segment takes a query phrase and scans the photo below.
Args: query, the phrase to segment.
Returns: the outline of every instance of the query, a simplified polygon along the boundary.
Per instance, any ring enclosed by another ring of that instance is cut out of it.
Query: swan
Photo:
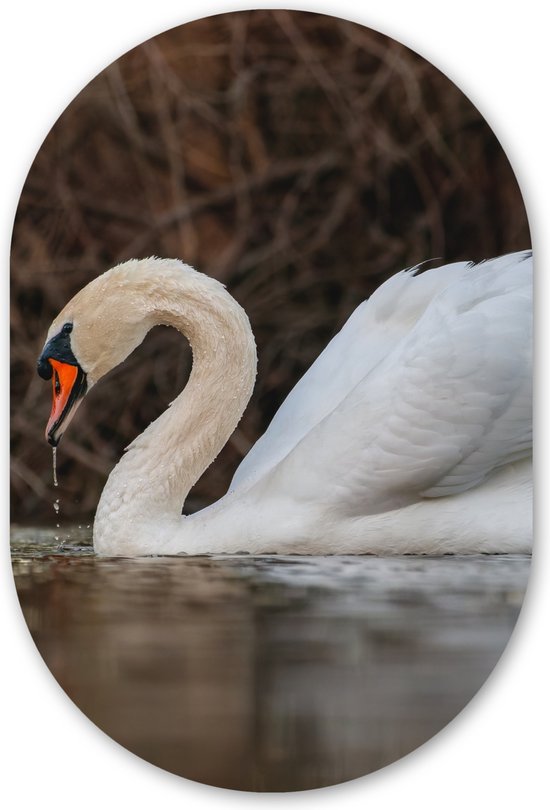
[[[238,553],[362,554],[529,553],[531,549],[531,340],[532,254],[527,250],[478,263],[458,262],[420,272],[420,266],[401,271],[382,284],[353,314],[288,396],[265,433],[239,465],[226,496],[196,514],[182,517],[182,506],[191,487],[220,451],[237,425],[251,395],[256,375],[256,345],[247,315],[222,284],[176,259],[131,259],[112,268],[81,289],[52,322],[38,364],[39,375],[53,381],[53,402],[45,437],[55,447],[86,392],[135,349],[155,324],[174,326],[188,338],[194,359],[188,383],[168,409],[131,443],[109,477],[99,501],[93,529],[94,550],[99,555]]]

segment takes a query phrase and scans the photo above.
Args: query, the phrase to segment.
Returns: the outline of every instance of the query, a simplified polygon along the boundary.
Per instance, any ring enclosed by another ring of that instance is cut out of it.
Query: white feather
[[[407,270],[390,279],[368,301],[363,303],[287,398],[269,428],[243,461],[233,480],[232,487],[247,486],[273,470],[267,486],[312,500],[322,490],[324,503],[333,500],[336,509],[365,514],[388,510],[421,498],[453,494],[476,486],[497,468],[531,454],[531,312],[532,258],[529,252],[494,259],[474,267],[468,262],[431,270],[419,275]]]

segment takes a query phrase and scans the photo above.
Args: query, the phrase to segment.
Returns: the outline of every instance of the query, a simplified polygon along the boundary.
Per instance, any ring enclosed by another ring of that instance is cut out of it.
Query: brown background
[[[50,405],[50,387],[36,376],[35,365],[51,320],[71,295],[97,274],[126,258],[153,255],[179,257],[223,281],[249,314],[259,347],[259,376],[254,396],[234,437],[194,490],[188,506],[194,508],[222,495],[239,460],[265,427],[285,395],[360,301],[394,271],[428,258],[477,260],[529,246],[528,223],[516,180],[498,141],[476,109],[444,75],[413,52],[375,32],[338,19],[309,13],[254,11],[212,17],[168,31],[124,55],[89,84],[58,119],[31,167],[17,212],[12,251],[12,471],[13,517],[17,520],[52,520],[51,454],[42,436]],[[79,521],[92,514],[105,478],[126,444],[166,407],[186,382],[190,364],[189,350],[173,330],[157,328],[131,358],[91,392],[60,446],[58,456],[63,516]]]

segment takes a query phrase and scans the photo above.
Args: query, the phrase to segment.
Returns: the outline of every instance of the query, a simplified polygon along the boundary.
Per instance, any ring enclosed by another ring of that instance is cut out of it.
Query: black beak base
[[[61,362],[80,367],[79,363],[72,350],[71,344],[70,331],[72,331],[72,324],[66,324],[60,332],[47,341],[38,360],[37,367],[37,371],[40,377],[46,380],[52,379],[52,368],[49,362],[50,358]]]

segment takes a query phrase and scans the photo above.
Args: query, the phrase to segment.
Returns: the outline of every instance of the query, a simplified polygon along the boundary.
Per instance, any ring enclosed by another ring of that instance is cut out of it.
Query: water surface
[[[298,790],[336,783],[371,772],[410,752],[447,724],[473,696],[493,669],[514,627],[527,582],[530,558],[512,555],[461,557],[369,557],[232,556],[114,559],[93,557],[88,530],[73,530],[61,545],[50,530],[15,528],[12,535],[14,573],[24,614],[38,649],[63,689],[100,728],[134,753],[174,773],[214,785],[258,791]]]

